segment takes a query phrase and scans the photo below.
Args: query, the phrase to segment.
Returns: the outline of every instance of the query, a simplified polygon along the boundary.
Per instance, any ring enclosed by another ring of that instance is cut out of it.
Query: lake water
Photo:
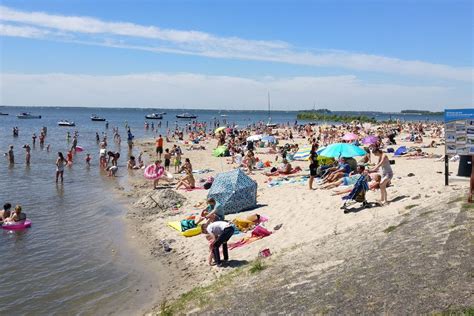
[[[0,203],[22,204],[24,211],[33,222],[32,228],[19,232],[0,231],[0,248],[2,272],[0,276],[0,315],[105,314],[109,313],[130,314],[152,299],[158,281],[156,275],[139,257],[132,244],[127,242],[123,221],[124,209],[113,188],[126,183],[125,167],[127,154],[125,122],[126,120],[136,138],[151,137],[157,134],[143,128],[144,116],[152,111],[143,109],[110,109],[21,107],[0,107],[0,111],[11,115],[0,117],[0,153],[7,152],[9,144],[14,146],[16,164],[10,167],[5,157],[0,160]],[[89,117],[93,112],[109,120],[109,150],[121,151],[119,178],[110,178],[98,169],[98,146],[95,140],[95,133],[107,132],[104,122],[92,122]],[[66,132],[79,131],[79,145],[85,148],[84,152],[76,154],[74,166],[65,170],[63,185],[56,185],[54,180],[56,153],[61,150],[64,154],[71,145],[66,138]],[[224,112],[199,110],[191,112],[199,116],[197,120],[210,122],[216,117],[229,122],[244,126],[252,122],[267,121],[268,112]],[[32,144],[32,133],[39,135],[42,126],[47,126],[48,132],[45,144],[51,144],[51,151],[40,148],[38,140],[31,154],[31,166],[26,167],[23,144]],[[172,128],[177,124],[183,126],[187,121],[176,122],[175,115],[184,112],[181,110],[155,110],[168,112],[162,121],[162,128],[159,132],[164,133],[167,125]],[[272,121],[278,123],[294,122],[297,113],[274,111],[272,115]],[[43,119],[19,120],[14,115],[26,111],[41,115]],[[113,144],[111,130],[113,126],[119,126],[123,145]],[[58,127],[57,123],[61,118],[76,122],[76,128]],[[86,152],[90,152],[93,158],[91,167],[87,168],[84,160]],[[424,116],[401,116],[407,120],[425,120]],[[16,125],[19,129],[19,137],[13,137],[11,129]],[[389,115],[378,114],[377,119],[388,119]],[[443,117],[429,117],[430,120],[439,120]]]

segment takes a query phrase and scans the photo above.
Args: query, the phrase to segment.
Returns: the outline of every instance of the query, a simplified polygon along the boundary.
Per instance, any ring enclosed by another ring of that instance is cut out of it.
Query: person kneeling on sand
[[[208,206],[201,213],[201,218],[196,222],[196,226],[197,225],[205,219],[208,219],[207,223],[211,223],[217,221],[224,221],[225,214],[220,204],[213,198],[209,198],[207,201]]]
[[[223,246],[223,251],[224,261],[228,261],[228,250],[227,243],[234,233],[234,227],[230,223],[223,221],[217,221],[210,224],[202,224],[202,232],[206,235],[206,239],[210,242],[209,247],[210,252],[208,259],[209,265],[214,265],[221,266],[222,262],[220,258],[220,247]]]

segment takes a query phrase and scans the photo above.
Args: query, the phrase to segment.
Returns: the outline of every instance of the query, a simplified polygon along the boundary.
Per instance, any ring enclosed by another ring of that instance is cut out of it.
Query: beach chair
[[[366,193],[369,189],[366,176],[362,175],[357,181],[354,186],[351,192],[347,195],[342,197],[344,201],[344,203],[341,209],[346,209],[346,205],[349,201],[354,200],[355,202],[362,203],[363,207],[365,207],[369,204],[366,200]]]

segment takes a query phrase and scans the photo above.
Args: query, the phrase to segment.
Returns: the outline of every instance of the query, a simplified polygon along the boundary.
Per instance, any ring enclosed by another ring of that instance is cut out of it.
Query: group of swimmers
[[[9,203],[5,203],[2,210],[0,212],[0,225],[4,224],[13,223],[17,223],[26,220],[26,214],[22,212],[22,208],[21,205],[16,205],[12,213],[12,210],[11,212],[12,205]]]

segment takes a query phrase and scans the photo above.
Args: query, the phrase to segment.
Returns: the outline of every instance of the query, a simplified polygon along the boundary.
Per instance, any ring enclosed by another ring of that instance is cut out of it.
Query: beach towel
[[[273,233],[269,231],[264,227],[260,225],[257,225],[254,229],[251,234],[251,236],[244,237],[236,242],[232,243],[229,243],[228,246],[229,250],[230,250],[244,246],[254,242],[265,237],[269,236]]]
[[[185,190],[185,191],[189,192],[197,190],[206,190],[204,189],[206,188],[202,187],[186,188],[182,187],[181,190]]]
[[[294,154],[293,159],[296,160],[304,161],[309,159],[310,154],[311,150],[311,147],[304,147],[299,150],[298,151],[298,152]]]
[[[203,169],[193,170],[193,172],[191,173],[196,174],[202,174],[212,172],[215,170],[208,168],[207,169]]]

